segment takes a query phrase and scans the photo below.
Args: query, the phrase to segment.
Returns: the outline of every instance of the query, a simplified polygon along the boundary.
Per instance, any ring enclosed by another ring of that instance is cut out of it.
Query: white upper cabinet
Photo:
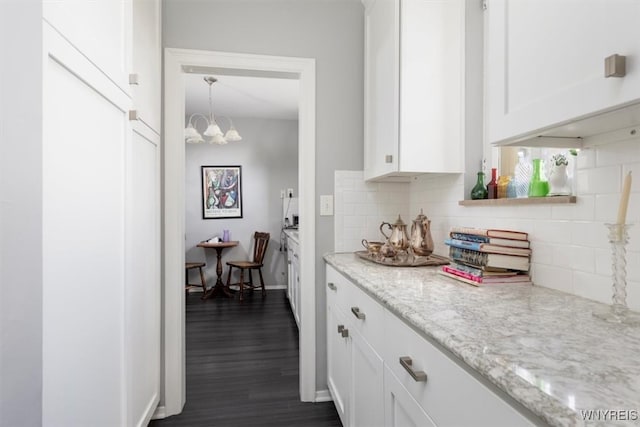
[[[573,142],[553,144],[551,139],[538,137],[576,137],[587,138],[640,123],[640,69],[636,60],[640,57],[640,3],[636,0],[488,0],[485,16],[485,138],[492,143],[520,145],[561,145],[574,146]],[[626,75],[622,77],[605,77],[605,58],[615,54],[626,56]],[[536,144],[536,139],[546,142]]]
[[[131,26],[132,8],[131,1],[96,0],[92,1],[77,1],[43,0],[43,18],[71,44],[101,70],[126,93],[130,94],[128,76],[131,66]]]
[[[132,41],[133,55],[131,72],[134,76],[135,84],[132,84],[134,107],[139,113],[140,120],[156,132],[160,134],[161,105],[161,2],[157,0],[133,0],[133,37]]]
[[[364,145],[365,180],[408,180],[412,176],[425,173],[464,172],[464,2],[460,0],[375,0],[365,2],[365,114]]]

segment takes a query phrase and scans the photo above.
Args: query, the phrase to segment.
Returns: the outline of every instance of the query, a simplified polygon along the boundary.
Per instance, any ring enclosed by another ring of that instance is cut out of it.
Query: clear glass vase
[[[609,232],[608,236],[612,251],[612,272],[613,286],[612,305],[602,312],[594,312],[593,315],[608,322],[635,325],[640,325],[640,313],[629,311],[626,301],[627,296],[626,289],[626,248],[629,238],[628,232],[630,225],[626,224],[605,224]]]

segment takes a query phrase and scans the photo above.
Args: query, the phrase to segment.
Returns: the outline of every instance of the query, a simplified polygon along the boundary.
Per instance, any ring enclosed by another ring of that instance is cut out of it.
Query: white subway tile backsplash
[[[566,265],[570,265],[574,271],[578,271],[590,273],[595,273],[595,257],[596,249],[587,247],[577,246],[570,246],[565,249],[570,256]],[[562,265],[557,260],[556,261],[556,265]],[[559,254],[556,259],[560,258]]]
[[[601,275],[612,275],[612,253],[611,249],[607,248],[594,248],[595,264],[595,273]]]
[[[640,311],[640,281],[627,281],[627,306],[632,310],[636,311]]]
[[[614,222],[617,216],[623,177],[628,171],[632,171],[633,181],[626,222],[632,224],[627,251],[627,303],[631,309],[640,310],[640,137],[632,140],[584,149],[578,155],[577,203],[529,206],[479,207],[462,207],[457,202],[465,198],[464,175],[422,175],[407,183],[365,183],[362,171],[335,171],[335,249],[345,251],[362,250],[361,239],[382,240],[379,228],[382,221],[394,223],[399,213],[408,226],[421,209],[431,220],[431,230],[437,254],[448,255],[448,248],[443,242],[452,226],[513,229],[529,233],[532,247],[531,274],[535,285],[548,287],[608,303],[611,299],[611,249],[605,222]]]
[[[608,246],[608,239],[607,237],[608,233],[606,227],[601,223],[593,222],[575,221],[571,223],[571,243],[575,245],[592,247],[597,248],[604,248]]]
[[[608,277],[595,274],[576,271],[573,278],[574,284],[574,293],[577,295],[605,303],[611,303],[612,291],[610,279]]]
[[[543,264],[552,265],[554,262],[554,246],[553,244],[540,241],[534,241],[530,243],[532,251],[531,262],[535,264]]]
[[[590,148],[583,149],[578,153],[577,160],[577,165],[578,169],[590,169],[595,167],[596,163],[596,149]]]
[[[571,221],[566,221],[537,220],[533,222],[533,231],[529,237],[531,241],[541,241],[550,243],[565,244],[571,242]]]
[[[573,289],[572,272],[570,268],[564,268],[541,264],[534,264],[531,269],[531,273],[532,279],[535,285],[546,287],[569,293],[574,293]]]
[[[605,223],[614,223],[616,222],[620,199],[620,194],[602,194],[595,196],[595,220]]]
[[[552,205],[533,205],[531,206],[518,206],[511,208],[515,210],[513,214],[514,217],[522,218],[537,219],[543,219],[547,220],[551,219],[552,211]]]
[[[631,251],[627,251],[626,256],[627,265],[626,263],[627,279],[629,281],[636,281],[640,282],[640,252]]]
[[[621,167],[617,165],[613,166],[600,167],[592,169],[584,169],[578,171],[578,177],[577,190],[579,195],[584,194],[600,194],[619,193],[621,186]]]
[[[614,165],[618,165],[626,163],[639,162],[640,160],[640,138],[636,136],[636,138],[616,143],[604,145],[600,147],[596,150],[596,167]]]

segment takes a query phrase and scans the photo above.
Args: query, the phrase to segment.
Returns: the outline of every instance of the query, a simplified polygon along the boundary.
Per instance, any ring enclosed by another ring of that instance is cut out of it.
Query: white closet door
[[[101,70],[126,93],[130,93],[128,78],[131,67],[131,41],[132,0],[43,0],[43,16],[46,22],[58,32],[73,46],[82,53],[97,67]]]
[[[140,115],[142,122],[157,132],[161,132],[161,60],[162,56],[161,47],[161,0],[133,0],[132,72],[138,76],[138,84],[131,86],[135,107]]]
[[[124,379],[124,311],[125,148],[131,133],[127,113],[131,101],[115,84],[46,23],[44,27],[43,91],[43,332],[43,426],[106,426],[125,425],[126,385]]]
[[[159,400],[160,374],[160,326],[159,225],[160,202],[159,191],[159,136],[147,128],[142,123],[136,122],[133,126],[132,141],[128,156],[128,199],[126,204],[128,213],[127,236],[127,277],[125,283],[125,327],[127,355],[129,359],[126,376],[128,383],[129,397],[129,426],[146,426],[152,415]]]

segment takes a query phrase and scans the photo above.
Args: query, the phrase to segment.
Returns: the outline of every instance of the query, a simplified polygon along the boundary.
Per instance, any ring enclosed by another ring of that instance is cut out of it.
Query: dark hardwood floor
[[[316,426],[320,427],[341,426],[340,420],[332,402],[314,403],[299,402],[298,349],[298,331],[283,290],[269,290],[264,301],[260,292],[247,292],[244,303],[240,304],[237,298],[230,300],[226,299],[200,300],[201,294],[189,294],[186,304],[186,404],[182,413],[163,420],[154,420],[149,425],[154,427],[175,426],[239,427],[260,426]]]

